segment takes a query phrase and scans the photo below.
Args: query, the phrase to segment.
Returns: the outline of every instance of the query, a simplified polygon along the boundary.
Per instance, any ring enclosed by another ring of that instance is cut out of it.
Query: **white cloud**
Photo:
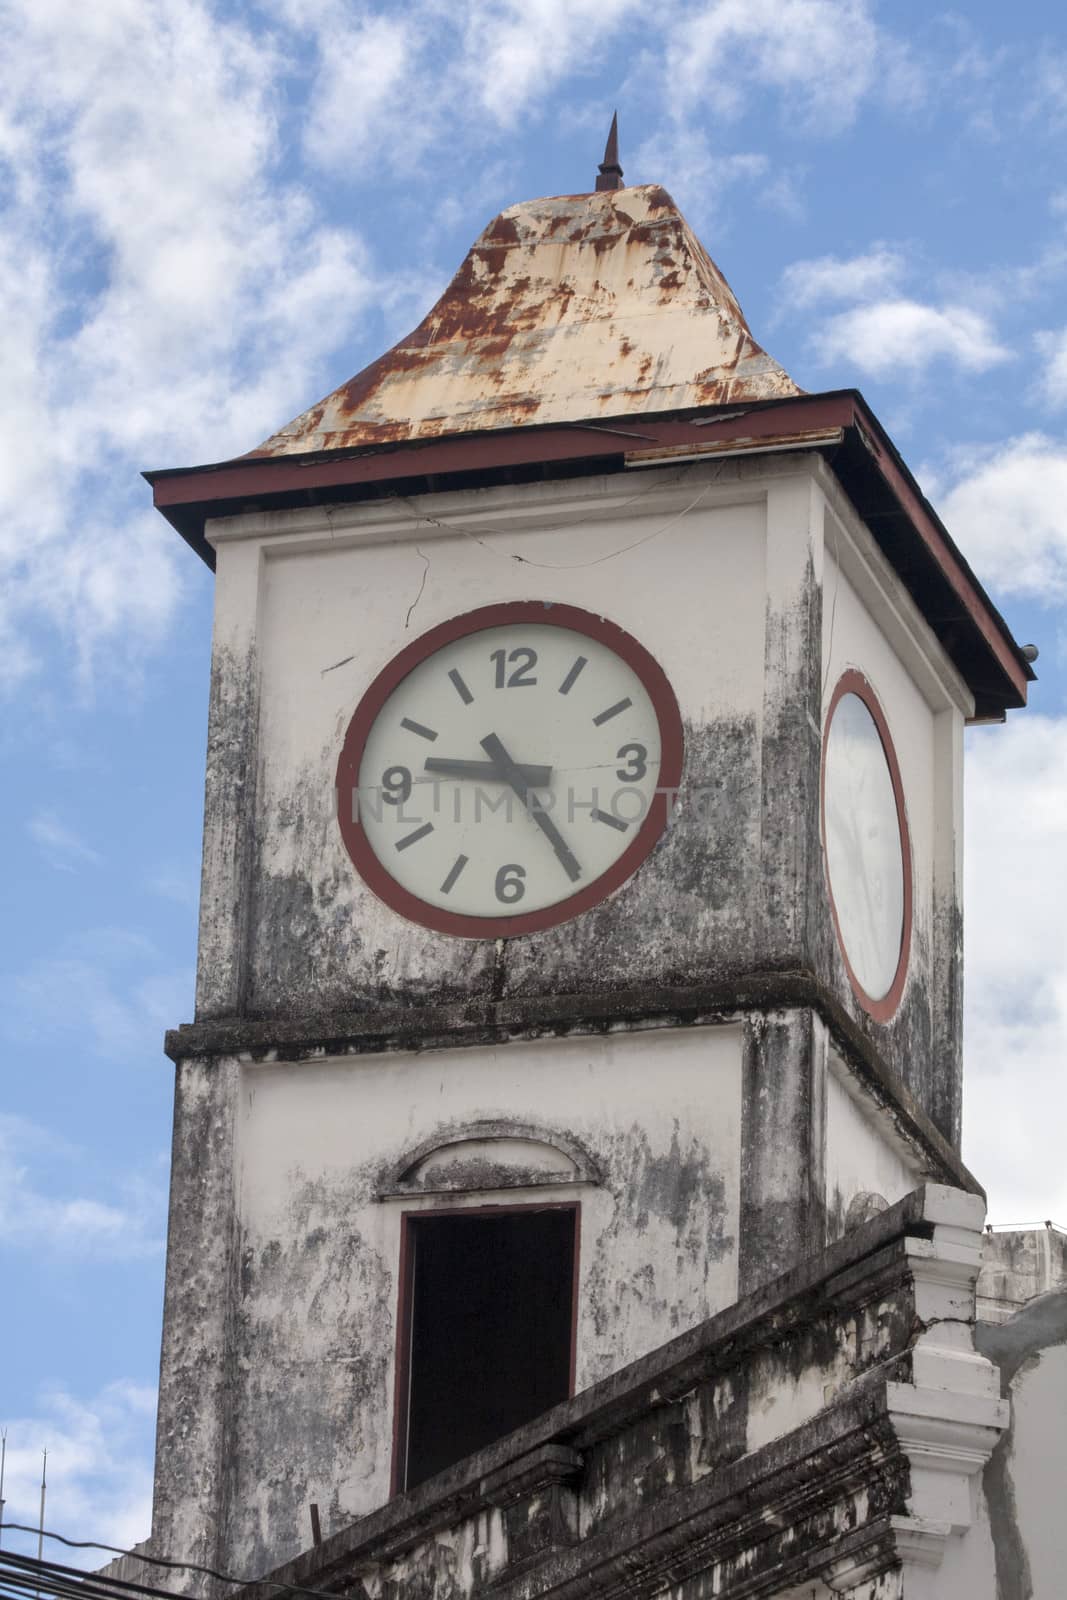
[[[758,194],[759,201],[765,207],[794,222],[801,222],[807,214],[802,191],[802,170],[778,168],[762,186]]]
[[[1067,121],[1067,56],[1046,48],[1040,52],[1036,61],[1028,64],[1026,107],[1029,116],[1043,127],[1058,131]]]
[[[102,857],[98,852],[90,847],[51,811],[37,813],[27,824],[27,832],[41,850],[49,864],[58,870],[73,871],[80,865],[101,865]]]
[[[162,1188],[152,1180],[126,1175],[109,1185],[106,1198],[76,1190],[68,1175],[85,1171],[86,1154],[23,1118],[0,1114],[0,1244],[12,1248],[46,1251],[81,1260],[128,1260],[161,1255],[166,1210]],[[64,1176],[69,1178],[64,1195]]]
[[[317,55],[308,99],[313,109],[305,131],[304,148],[308,161],[357,184],[365,172],[379,180],[384,169],[409,174],[431,152],[484,144],[486,125],[508,129],[523,115],[536,114],[563,77],[573,74],[584,52],[604,43],[639,9],[638,0],[468,0],[447,9],[430,0],[400,12],[357,16],[340,0],[324,0],[311,15],[299,0],[273,0],[274,14],[306,36],[310,29]]]
[[[849,364],[863,372],[882,377],[893,373],[917,376],[933,363],[951,362],[968,372],[981,372],[1010,359],[1010,351],[1000,344],[988,317],[961,304],[929,305],[899,297],[862,305],[831,316],[813,339],[820,365]]]
[[[0,6],[5,41],[0,70],[0,163],[9,150],[19,161],[0,259],[0,354],[7,376],[0,394],[0,433],[7,447],[0,485],[0,634],[9,679],[33,669],[32,621],[43,616],[70,639],[84,672],[101,657],[100,643],[116,641],[119,667],[154,647],[174,616],[184,582],[176,542],[149,511],[138,468],[214,458],[246,449],[303,405],[318,362],[352,329],[372,290],[362,243],[351,230],[324,227],[302,188],[282,177],[274,81],[281,60],[263,29],[218,19],[202,0],[163,0],[148,10],[131,0],[103,0],[89,8],[70,0],[44,0],[34,7]]]
[[[986,449],[960,452],[954,459],[948,483],[937,495],[938,509],[951,534],[975,569],[996,589],[1049,601],[1067,596],[1067,446],[1042,434],[1029,434]]]
[[[95,962],[62,957],[39,963],[12,978],[0,979],[0,991],[8,1011],[1,1031],[13,1040],[37,1039],[75,1032],[96,1055],[113,1060],[129,1059],[143,1049],[159,1052],[163,1029],[181,1019],[188,1008],[189,979],[184,972],[137,980],[129,988]]]
[[[191,1003],[192,975],[185,971],[159,970],[158,957],[150,943],[124,931],[104,928],[64,939],[54,955],[17,972],[0,973],[0,1035],[21,1043],[77,1034],[80,1049],[88,1049],[105,1060],[120,1061],[159,1055],[162,1031],[185,1017]]]
[[[47,1450],[47,1525],[74,1538],[90,1538],[126,1549],[149,1535],[151,1515],[152,1454],[156,1393],[152,1385],[124,1379],[108,1384],[100,1393],[83,1401],[59,1385],[45,1389],[27,1413],[6,1419],[5,1522],[37,1525],[43,1450]],[[46,1542],[46,1558],[92,1570],[109,1558],[98,1551],[73,1551]],[[6,1533],[5,1545],[36,1555],[36,1537]]]
[[[785,269],[781,281],[781,296],[789,312],[830,301],[865,301],[880,296],[897,285],[905,270],[905,261],[900,252],[879,243],[865,254],[845,259],[829,256],[795,262]]]
[[[1046,331],[1037,333],[1035,341],[1039,352],[1045,359],[1045,367],[1039,379],[1038,389],[1043,399],[1052,407],[1061,408],[1067,404],[1067,327],[1054,332]]]
[[[1011,359],[1012,352],[998,340],[992,318],[982,306],[991,294],[989,281],[980,278],[957,284],[939,304],[919,300],[900,292],[911,268],[902,250],[879,242],[862,254],[843,258],[830,255],[794,262],[784,270],[780,282],[778,320],[827,304],[855,302],[818,325],[809,339],[810,350],[821,367],[844,364],[876,376],[916,377],[932,365],[951,363],[968,372],[981,372]]]
[[[638,0],[468,0],[462,8],[462,57],[458,67],[464,99],[505,126],[511,126],[534,99],[544,99],[560,80],[573,72],[580,55],[603,43],[630,17],[639,13]]]
[[[346,26],[331,9],[320,22],[321,62],[311,98],[312,108],[304,134],[305,150],[311,161],[330,170],[344,169],[354,162],[380,158],[383,139],[394,144],[401,138],[402,128],[392,128],[398,108],[411,109],[405,82],[415,74],[418,48],[417,31],[410,17],[362,17],[355,26]],[[415,150],[409,137],[401,142],[415,156],[425,136],[420,117],[414,119]],[[329,18],[335,25],[321,26]]]
[[[1063,936],[1063,908],[1067,901],[1067,720],[1016,712],[1006,726],[976,730],[969,736],[966,773],[966,988],[964,1157],[990,1194],[990,1220],[1008,1222],[1053,1219],[1067,1224],[1067,1175],[1063,1159],[1063,1129],[1067,1121],[1067,946]]]
[[[709,109],[721,117],[739,117],[750,105],[754,89],[777,91],[789,111],[803,119],[808,132],[831,134],[849,125],[863,99],[874,92],[912,99],[920,93],[920,81],[902,46],[878,27],[865,0],[705,0],[705,4],[685,7],[669,30],[664,75],[680,112]]]
[[[635,153],[633,163],[636,170],[656,173],[694,225],[706,225],[714,216],[728,189],[742,183],[762,193],[768,169],[767,157],[753,152],[729,153],[715,150],[705,133],[696,129],[668,128],[644,142]]]
[[[200,882],[199,864],[191,863],[185,867],[170,862],[160,866],[148,879],[146,885],[150,892],[183,907],[194,908],[198,905]]]

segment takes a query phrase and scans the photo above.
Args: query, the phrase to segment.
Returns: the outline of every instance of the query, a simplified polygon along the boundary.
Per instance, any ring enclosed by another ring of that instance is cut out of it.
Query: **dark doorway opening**
[[[571,1395],[573,1382],[575,1286],[578,1210],[573,1205],[411,1214],[404,1217],[397,1387],[397,1442],[393,1489],[411,1488]]]

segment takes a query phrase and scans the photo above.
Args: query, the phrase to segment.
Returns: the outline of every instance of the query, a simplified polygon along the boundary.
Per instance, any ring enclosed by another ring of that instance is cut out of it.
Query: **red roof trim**
[[[156,508],[300,491],[394,479],[616,455],[635,449],[637,445],[699,444],[714,439],[741,441],[779,434],[794,408],[803,409],[805,429],[846,424],[853,419],[849,397],[844,394],[767,403],[735,410],[724,409],[721,422],[711,410],[697,418],[628,416],[612,423],[551,425],[410,441],[391,447],[324,455],[296,457],[247,457],[214,465],[144,474],[153,487]]]
[[[991,617],[989,605],[974,578],[950,543],[948,535],[923,497],[872,413],[861,405],[865,443],[871,451],[883,478],[920,534],[927,548],[995,656],[998,663],[1025,703],[1027,695],[1027,683],[1032,676],[1020,662],[1015,651],[1005,639],[1002,629]]]

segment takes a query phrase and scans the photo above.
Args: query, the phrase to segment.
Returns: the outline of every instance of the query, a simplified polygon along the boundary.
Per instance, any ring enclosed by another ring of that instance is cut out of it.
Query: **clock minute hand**
[[[513,761],[497,735],[493,733],[480,740],[482,747],[501,772],[527,810],[529,815],[548,840],[571,882],[577,881],[581,876],[582,869],[577,859],[567,845],[552,819],[535,803],[531,806],[529,799],[531,786],[525,780],[522,768]]]
[[[497,762],[431,757],[424,761],[424,770],[440,775],[506,782],[510,780]],[[550,787],[553,769],[549,766],[520,764],[517,769],[529,788],[545,788]]]

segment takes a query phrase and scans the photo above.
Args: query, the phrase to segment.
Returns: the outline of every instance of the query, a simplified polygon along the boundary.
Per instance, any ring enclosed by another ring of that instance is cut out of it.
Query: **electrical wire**
[[[0,1573],[6,1565],[15,1569],[3,1573],[5,1581],[29,1587],[39,1584],[41,1571],[57,1576],[58,1585],[69,1590],[73,1588],[80,1594],[113,1593],[135,1593],[156,1600],[166,1600],[174,1592],[129,1580],[70,1567],[57,1563],[21,1555],[15,1552],[0,1550]]]
[[[91,1574],[84,1574],[84,1581],[75,1581],[58,1576],[48,1567],[39,1568],[35,1565],[31,1571],[0,1570],[0,1580],[9,1590],[21,1595],[45,1593],[59,1600],[86,1600],[89,1596],[96,1600],[127,1600],[128,1591],[111,1589],[109,1579],[93,1583]],[[165,1591],[171,1600],[179,1600],[175,1591]]]
[[[85,1600],[85,1596],[93,1596],[100,1600],[107,1596],[111,1600],[117,1600],[117,1592],[113,1593],[104,1585],[77,1584],[55,1577],[52,1571],[36,1569],[24,1572],[13,1570],[4,1571],[0,1564],[0,1581],[7,1586],[9,1591],[21,1595],[43,1592],[60,1600]]]
[[[17,1574],[3,1574],[0,1581],[7,1587],[2,1591],[14,1600],[24,1600],[28,1596],[48,1597],[48,1600],[129,1600],[124,1593],[113,1591],[104,1586],[87,1587],[83,1585],[65,1583],[48,1572],[25,1573],[21,1579]],[[169,1591],[170,1600],[185,1600],[177,1591]]]
[[[4,1592],[21,1600],[26,1595],[45,1595],[57,1600],[88,1600],[89,1595],[95,1600],[119,1600],[118,1594],[103,1587],[88,1588],[58,1579],[48,1570],[38,1570],[22,1574],[0,1568],[0,1581],[5,1587]]]
[[[60,1600],[129,1600],[135,1595],[148,1600],[173,1600],[176,1591],[160,1589],[66,1567],[29,1557],[21,1557],[4,1550],[0,1555],[0,1580],[10,1588],[25,1593],[44,1591]]]
[[[182,1600],[178,1591],[146,1585],[74,1569],[69,1569],[28,1558],[28,1565],[21,1568],[10,1564],[0,1556],[0,1583],[22,1595],[47,1594],[57,1600]],[[285,1585],[271,1585],[296,1594],[308,1592]]]
[[[10,1530],[42,1536],[73,1549],[95,1549],[120,1557],[127,1557],[150,1566],[197,1573],[237,1587],[259,1586],[316,1600],[335,1600],[330,1591],[289,1584],[267,1577],[240,1577],[197,1563],[143,1553],[135,1549],[127,1549],[92,1540],[73,1540],[57,1532],[5,1521],[0,1526],[0,1533]],[[46,1561],[38,1563],[35,1558],[21,1556],[0,1547],[0,1570],[6,1561],[12,1560],[22,1569],[28,1564],[35,1570],[49,1569],[74,1580],[99,1578],[97,1574],[86,1574],[81,1570]],[[101,1581],[114,1586],[117,1591],[170,1600],[174,1592],[124,1580],[108,1578]],[[78,1593],[88,1593],[79,1582]]]

